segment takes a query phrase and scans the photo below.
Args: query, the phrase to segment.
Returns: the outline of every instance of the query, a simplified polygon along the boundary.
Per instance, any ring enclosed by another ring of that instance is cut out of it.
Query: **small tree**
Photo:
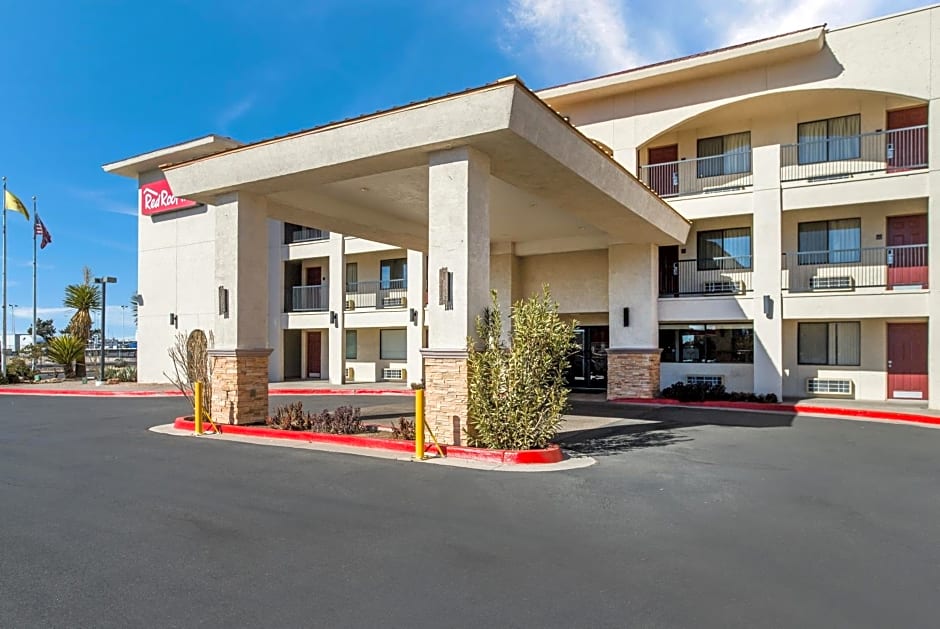
[[[208,410],[211,402],[211,380],[212,374],[211,363],[208,351],[214,344],[214,337],[211,332],[207,335],[202,331],[197,329],[188,335],[184,332],[177,333],[173,344],[168,351],[173,367],[173,374],[164,374],[184,396],[195,409],[193,384],[198,381],[203,382],[203,407]]]
[[[492,300],[492,307],[477,319],[477,331],[481,347],[468,342],[468,440],[471,445],[505,449],[545,448],[554,437],[566,407],[569,392],[565,378],[569,355],[574,349],[574,323],[563,322],[558,315],[558,306],[545,286],[541,294],[513,304],[511,314],[511,342],[508,349],[502,341],[501,315],[495,291]]]
[[[42,320],[44,319],[37,318],[35,323],[36,335],[42,338],[43,342],[47,342],[56,335],[57,332],[52,319]],[[33,326],[29,326],[26,334],[33,334]]]

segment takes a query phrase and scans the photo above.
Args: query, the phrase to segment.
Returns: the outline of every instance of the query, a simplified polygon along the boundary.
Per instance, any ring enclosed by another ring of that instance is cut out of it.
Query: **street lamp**
[[[94,277],[94,282],[101,285],[102,293],[101,325],[100,352],[100,364],[98,378],[98,384],[104,383],[105,358],[106,320],[106,287],[108,283],[117,283],[117,278],[110,276]]]
[[[8,304],[9,309],[10,307],[11,312],[12,332],[13,335],[14,351],[17,347],[16,339],[15,320],[15,309],[19,307],[17,304]]]

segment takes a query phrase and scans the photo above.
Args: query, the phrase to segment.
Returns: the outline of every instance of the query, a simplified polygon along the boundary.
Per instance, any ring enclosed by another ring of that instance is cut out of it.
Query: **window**
[[[407,265],[406,258],[398,258],[400,259],[382,260],[380,264],[380,277],[382,289],[400,288],[406,288],[406,279]]]
[[[751,268],[751,228],[736,228],[731,229],[704,231],[698,233],[697,240],[697,248],[698,270],[723,270],[746,269]]]
[[[798,323],[798,363],[809,365],[825,365],[856,366],[860,365],[860,322],[838,322],[824,323]]]
[[[799,265],[816,264],[860,263],[861,248],[861,223],[859,218],[801,223],[798,226],[798,261]]]
[[[348,330],[345,331],[345,358],[353,360],[357,359],[357,343],[358,337],[357,330]]]
[[[860,114],[851,115],[798,124],[798,164],[808,164],[860,158]]]
[[[660,326],[659,341],[662,349],[661,362],[707,363],[753,363],[753,326],[749,324],[679,324]]]
[[[345,274],[346,288],[347,292],[357,292],[358,286],[358,264],[354,262],[347,262],[345,269]]]
[[[407,360],[406,335],[406,329],[389,329],[380,331],[380,359],[387,360]]]
[[[697,145],[697,177],[701,178],[742,173],[749,173],[751,169],[751,144],[750,131],[721,136],[699,139]]]

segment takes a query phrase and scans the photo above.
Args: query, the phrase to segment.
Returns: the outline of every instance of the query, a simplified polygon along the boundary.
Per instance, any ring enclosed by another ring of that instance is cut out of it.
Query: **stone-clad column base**
[[[661,349],[625,349],[609,348],[607,352],[607,399],[630,398],[653,398],[660,392],[660,365]]]
[[[428,425],[440,443],[463,445],[466,441],[468,405],[468,365],[467,352],[463,350],[436,350],[422,349],[424,371],[425,393],[425,417]]]
[[[268,365],[271,349],[258,349],[210,350],[212,390],[210,414],[215,423],[242,424],[263,422],[268,414]]]

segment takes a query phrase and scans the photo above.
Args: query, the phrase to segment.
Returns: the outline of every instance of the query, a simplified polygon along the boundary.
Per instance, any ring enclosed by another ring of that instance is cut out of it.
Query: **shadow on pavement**
[[[689,427],[708,425],[732,427],[763,428],[776,428],[792,426],[794,415],[790,414],[732,411],[717,409],[618,404],[582,398],[572,400],[568,414],[582,418],[596,418],[606,424],[599,427],[560,432],[555,442],[571,453],[594,456],[603,456],[645,448],[666,446],[693,440],[690,435],[675,432]],[[618,420],[639,420],[645,423],[610,424]]]

